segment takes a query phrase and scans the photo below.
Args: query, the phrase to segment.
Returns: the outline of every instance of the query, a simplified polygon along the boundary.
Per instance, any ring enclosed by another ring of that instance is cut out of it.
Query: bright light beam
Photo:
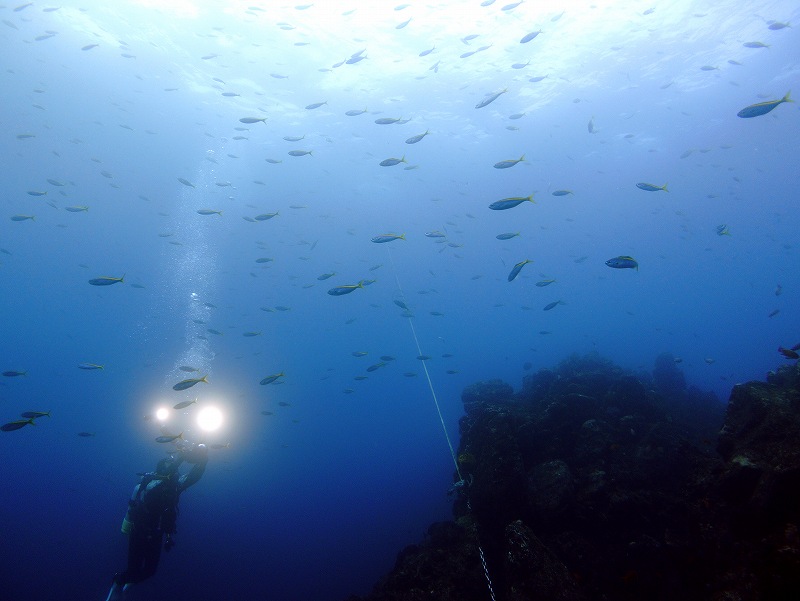
[[[217,407],[209,406],[211,407],[206,407],[199,411],[197,417],[197,425],[203,430],[208,432],[217,430],[221,427],[223,420],[222,412]]]

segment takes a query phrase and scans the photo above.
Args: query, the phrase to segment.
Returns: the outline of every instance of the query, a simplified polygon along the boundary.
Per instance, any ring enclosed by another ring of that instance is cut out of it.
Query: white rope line
[[[422,365],[444,434],[459,480],[463,480],[459,467],[456,455],[446,426],[443,417],[435,390],[425,360],[422,360]],[[404,305],[408,307],[390,249],[387,245],[387,250],[392,269],[395,276],[397,287]],[[423,355],[413,322],[413,317],[410,313],[410,309],[406,309],[409,313],[408,320],[419,357]]]

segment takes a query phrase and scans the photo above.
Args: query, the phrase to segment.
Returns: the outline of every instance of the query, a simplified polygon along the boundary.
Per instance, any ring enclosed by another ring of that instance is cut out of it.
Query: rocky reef
[[[370,595],[348,601],[439,601],[606,600],[681,600],[750,601],[794,599],[800,587],[800,373],[796,363],[771,373],[766,381],[735,385],[727,406],[713,395],[688,386],[670,354],[658,357],[652,373],[632,374],[597,356],[572,357],[557,366],[526,377],[519,392],[499,380],[476,383],[461,393],[466,415],[460,421],[459,471],[455,475],[454,521],[432,524],[424,540],[401,551],[393,570],[377,583]]]

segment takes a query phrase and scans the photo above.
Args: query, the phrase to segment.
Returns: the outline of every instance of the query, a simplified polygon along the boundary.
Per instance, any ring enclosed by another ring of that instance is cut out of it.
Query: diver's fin
[[[122,598],[123,588],[124,587],[116,582],[115,581],[110,588],[108,596],[105,601],[120,601]]]

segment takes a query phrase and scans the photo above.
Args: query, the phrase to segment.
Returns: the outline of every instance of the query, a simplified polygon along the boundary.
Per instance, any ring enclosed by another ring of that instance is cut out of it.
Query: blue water
[[[573,2],[554,12],[543,3],[418,2],[317,2],[309,8],[276,2],[90,1],[0,7],[0,153],[3,158],[0,224],[0,370],[25,371],[25,376],[0,378],[0,422],[14,421],[25,410],[53,411],[20,431],[0,433],[0,599],[103,599],[113,573],[125,567],[126,538],[118,531],[137,472],[151,470],[169,447],[153,441],[162,431],[231,447],[212,451],[205,477],[182,497],[176,547],[131,598],[333,600],[367,592],[403,546],[420,540],[429,523],[449,517],[453,464],[419,354],[433,357],[426,364],[449,434],[457,446],[461,389],[480,379],[501,378],[519,388],[527,361],[534,370],[554,365],[573,353],[596,352],[633,371],[649,370],[662,351],[678,356],[689,383],[727,398],[734,383],[759,378],[785,361],[775,350],[799,342],[796,148],[800,123],[797,104],[784,103],[765,116],[742,120],[735,114],[746,106],[800,91],[798,28],[769,29],[770,22],[800,23],[800,12],[792,2]],[[205,434],[194,421],[199,410],[212,404],[225,414],[222,428]],[[172,391],[188,363],[209,379],[184,392]],[[487,209],[496,199],[533,194],[535,201],[504,212]],[[154,410],[197,397],[199,403],[159,424]],[[604,261],[621,254],[635,257],[639,270],[611,270]],[[375,279],[373,284],[336,298],[327,289]],[[123,284],[89,286],[91,278],[124,275]],[[669,193],[640,191],[637,182],[668,184]],[[375,245],[372,236],[404,233],[406,239]],[[492,165],[525,154],[525,161],[502,171]],[[506,280],[513,265],[531,259],[513,283]],[[483,109],[474,108],[487,94],[508,90]],[[383,354],[397,358],[374,372],[366,372]],[[366,60],[333,67],[365,48]],[[281,372],[280,384],[258,385],[262,377]],[[272,211],[280,215],[260,223],[244,219]],[[394,302],[404,300],[413,314],[411,324]],[[403,118],[403,124],[375,125],[381,117]],[[77,369],[83,361],[105,366],[96,372]],[[403,141],[428,130],[431,134],[413,146]],[[408,161],[392,167],[378,165],[390,156]],[[242,117],[267,117],[266,123],[241,124]],[[541,29],[539,37],[520,45],[523,35]],[[521,234],[503,242],[494,237],[507,231]],[[444,240],[424,236],[435,229],[447,233]]]

